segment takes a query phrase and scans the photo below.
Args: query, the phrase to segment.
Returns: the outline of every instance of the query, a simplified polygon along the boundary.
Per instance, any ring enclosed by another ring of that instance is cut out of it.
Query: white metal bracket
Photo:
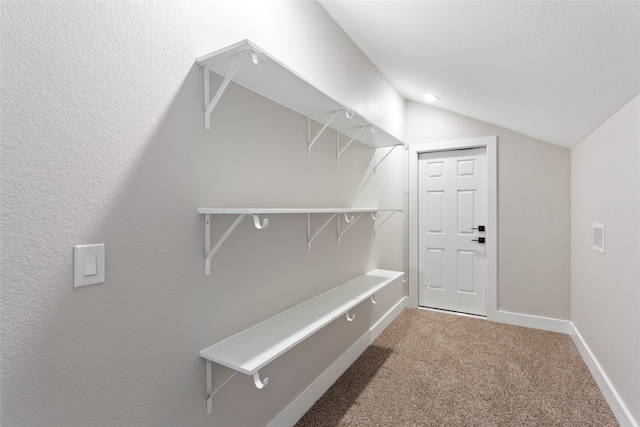
[[[378,167],[394,150],[399,145],[394,145],[382,158],[379,162],[376,162],[376,154],[377,150],[375,151],[374,152],[374,172],[375,174]]]
[[[368,126],[363,126],[359,128],[357,132],[340,151],[340,141],[339,143],[341,131],[337,131],[336,136],[336,149],[337,157],[336,155],[337,164],[339,164],[340,157],[343,153],[350,145],[351,143],[355,141],[360,134],[367,128],[375,129],[372,125],[366,125]]]
[[[372,214],[372,217],[374,221],[374,237],[375,237],[377,230],[386,222],[397,212],[402,212],[404,211],[398,210],[391,210],[391,214],[384,219],[383,221],[378,224],[379,215],[379,211],[374,214]],[[406,215],[403,213],[403,217],[406,218]]]
[[[246,215],[241,213],[218,241],[215,246],[211,250],[211,214],[205,214],[205,275],[210,275],[211,271],[211,259],[234,230]],[[252,214],[252,215],[256,229],[265,229],[268,225],[269,221],[265,218],[261,224],[258,215]]]
[[[345,213],[345,221],[348,225],[343,229],[345,230],[340,231],[340,219],[338,216],[338,232],[337,241],[339,246],[340,244],[342,235],[364,214],[362,211],[359,215],[354,218],[354,216],[352,216],[350,220]]]
[[[212,369],[210,360],[206,360],[206,381],[207,393],[206,397],[207,409],[207,414],[211,414],[212,410],[213,402],[212,379]]]
[[[205,129],[210,130],[210,117],[215,107],[239,68],[245,57],[251,56],[253,64],[260,65],[265,62],[266,54],[249,50],[238,54],[236,59],[213,98],[209,101],[210,93],[210,72],[213,68],[210,66],[204,66],[204,89]]]
[[[311,234],[311,215],[309,212],[307,215],[308,219],[307,224],[307,233],[308,251],[310,254],[311,250],[311,244],[312,242],[318,235],[338,214],[339,213],[333,213],[332,215],[312,237]]]
[[[216,252],[217,252],[224,242],[239,224],[246,215],[239,215],[236,219],[234,223],[232,224],[218,241],[215,246],[211,250],[211,238],[210,233],[211,225],[210,226],[211,219],[211,214],[205,214],[205,275],[209,275],[211,271],[211,259]]]
[[[307,117],[308,125],[308,156],[311,157],[311,151],[312,147],[330,124],[332,123],[339,113],[344,112],[349,119],[354,116],[354,111],[346,110],[338,110],[334,111],[330,118],[327,121],[321,129],[315,136],[312,140],[311,135],[311,121],[312,117]]]
[[[234,371],[227,379],[214,390],[213,389],[213,384],[212,361],[210,360],[206,360],[206,400],[207,414],[211,414],[213,407],[213,396],[236,375],[239,371]],[[263,382],[260,382],[258,376],[258,381],[263,386],[259,387],[257,382],[255,386],[260,389],[264,387],[268,382],[268,378],[265,378]],[[254,375],[254,383],[256,377],[258,374],[257,371]]]

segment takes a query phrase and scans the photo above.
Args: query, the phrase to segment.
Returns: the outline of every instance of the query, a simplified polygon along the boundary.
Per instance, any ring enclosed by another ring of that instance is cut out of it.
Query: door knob
[[[470,241],[481,243],[485,243],[485,237],[480,237],[477,239],[473,239]]]
[[[478,230],[480,232],[485,232],[485,227],[486,226],[482,225],[477,226],[479,227],[471,228],[473,230]]]

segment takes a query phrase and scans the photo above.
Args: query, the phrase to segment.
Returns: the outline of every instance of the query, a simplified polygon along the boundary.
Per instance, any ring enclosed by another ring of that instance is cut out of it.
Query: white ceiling
[[[588,2],[566,1],[415,1],[319,0],[321,4],[405,99],[424,102],[423,92],[431,92],[439,97],[434,106],[500,126],[538,139],[569,148],[574,146],[640,92],[640,1],[600,1]]]

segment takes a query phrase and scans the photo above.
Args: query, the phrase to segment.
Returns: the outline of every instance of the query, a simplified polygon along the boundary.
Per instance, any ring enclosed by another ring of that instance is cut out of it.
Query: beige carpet
[[[407,308],[318,401],[296,425],[303,426],[618,426],[617,422],[569,336],[561,334],[490,322],[485,320]]]

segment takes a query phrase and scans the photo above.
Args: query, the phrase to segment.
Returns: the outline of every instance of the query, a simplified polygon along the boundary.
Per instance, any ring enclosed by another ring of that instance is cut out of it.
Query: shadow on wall
[[[257,231],[248,219],[241,224],[212,261],[212,276],[204,276],[203,219],[196,211],[198,207],[344,206],[353,198],[368,167],[371,154],[364,148],[354,149],[342,162],[352,161],[352,168],[335,168],[335,133],[319,144],[310,160],[306,154],[306,118],[232,84],[212,116],[212,131],[206,131],[203,124],[202,67],[194,64],[122,187],[108,189],[116,200],[97,222],[95,230],[85,239],[106,244],[106,282],[102,285],[69,290],[68,300],[42,329],[41,337],[56,337],[39,341],[24,366],[23,378],[36,378],[64,389],[65,393],[50,393],[40,398],[41,414],[47,414],[52,425],[79,425],[91,422],[119,425],[203,425],[214,420],[206,417],[204,361],[197,355],[202,348],[360,274],[365,270],[370,249],[372,220],[363,220],[354,225],[340,247],[335,244],[335,224],[315,241],[312,254],[306,252],[306,214],[290,218],[271,218],[268,229]],[[273,393],[258,400],[252,415],[272,420],[283,408],[273,404]],[[23,393],[35,394],[36,384],[24,384]],[[73,282],[66,266],[64,273]],[[37,360],[47,354],[46,362]]]
[[[203,412],[201,407],[195,407],[193,396],[199,392],[200,374],[196,378],[193,364],[184,364],[185,357],[196,358],[199,350],[196,325],[202,325],[203,299],[200,272],[201,247],[193,245],[195,236],[202,240],[201,230],[197,229],[194,183],[197,173],[190,165],[198,152],[192,148],[205,139],[198,100],[202,99],[202,68],[194,64],[154,132],[150,135],[123,185],[119,187],[105,183],[102,196],[115,200],[95,223],[95,229],[83,238],[91,242],[104,242],[106,249],[106,280],[104,284],[75,289],[70,287],[63,290],[68,293],[66,301],[42,328],[41,339],[24,365],[26,378],[36,377],[41,382],[54,384],[65,393],[49,393],[41,398],[40,412],[46,416],[48,425],[85,425],[89,422],[108,425],[176,425],[189,413]],[[74,283],[69,266],[64,265],[65,283]],[[46,354],[46,361],[36,360]]]

